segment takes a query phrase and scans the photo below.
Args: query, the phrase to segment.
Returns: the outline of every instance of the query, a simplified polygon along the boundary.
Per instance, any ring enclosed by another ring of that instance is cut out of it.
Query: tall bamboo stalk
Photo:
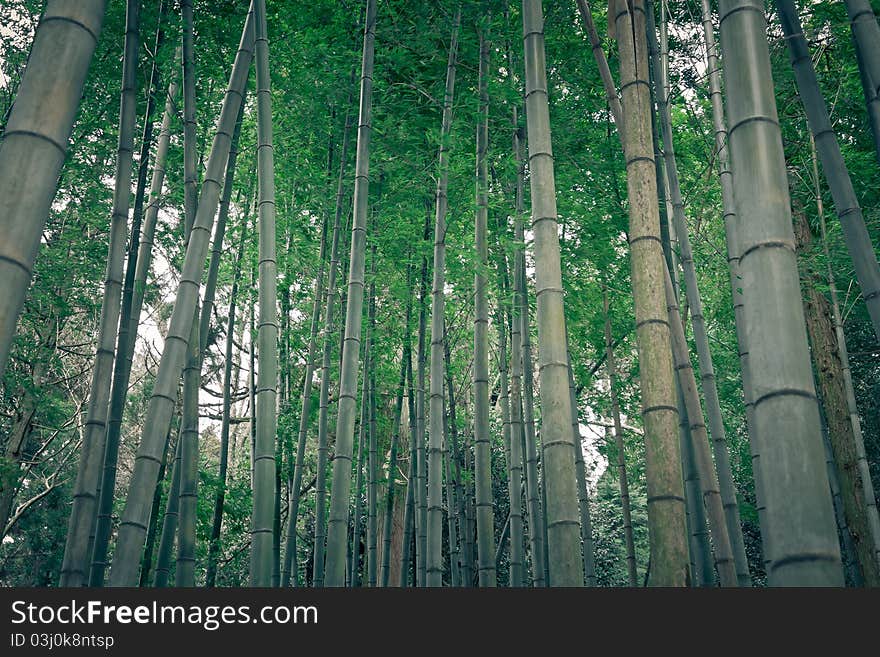
[[[500,385],[499,399],[502,412],[503,435],[507,453],[507,460],[509,515],[509,587],[521,587],[525,585],[525,560],[523,552],[523,534],[522,491],[523,477],[522,430],[521,417],[514,430],[511,396],[509,392],[507,346],[511,323],[507,305],[509,282],[509,275],[506,255],[499,244],[497,259],[497,265],[500,295],[502,300],[499,304],[496,323],[498,332]]]
[[[565,323],[558,237],[554,171],[550,132],[548,97],[544,52],[543,18],[541,0],[523,0],[523,26],[526,78],[525,94],[532,207],[531,227],[534,234],[540,389],[542,412],[542,452],[547,504],[546,510],[547,550],[551,584],[555,586],[578,586],[584,584],[580,559],[576,481],[571,430],[571,411],[568,390],[568,373],[565,339]]]
[[[48,219],[91,60],[100,35],[107,0],[83,0],[79,2],[48,0],[38,25],[25,69],[0,143],[0,280],[4,281],[4,293],[0,299],[0,378],[4,374],[17,323],[30,282],[45,223]],[[75,577],[81,580],[85,574]]]
[[[266,0],[254,0],[255,56],[257,75],[258,142],[257,150],[259,191],[259,317],[258,340],[259,368],[256,396],[257,438],[254,464],[255,472],[253,508],[251,531],[250,585],[266,587],[271,584],[274,511],[274,486],[276,475],[275,445],[277,430],[276,408],[278,365],[277,270],[275,237],[275,196],[271,98],[266,9]]]
[[[188,235],[195,220],[198,202],[198,173],[197,164],[198,154],[196,116],[196,74],[195,65],[193,0],[180,0],[180,5],[182,24],[182,62],[184,157],[184,234]]]
[[[200,314],[200,304],[198,298],[195,303],[194,313],[189,340],[186,349],[186,358],[183,373],[183,385],[181,415],[181,426],[179,439],[181,444],[178,531],[178,549],[175,576],[175,585],[179,587],[195,587],[195,580],[198,486],[199,448],[199,423],[200,417],[199,400],[201,376],[201,362],[199,356],[199,345],[200,341],[198,322]]]
[[[121,306],[128,216],[130,206],[134,137],[137,109],[137,82],[141,1],[128,0],[126,4],[125,32],[118,130],[118,145],[106,273],[87,414],[73,498],[60,580],[60,586],[75,587],[87,583],[91,561],[90,540],[97,517],[98,490],[101,481],[112,373]],[[12,117],[4,137],[6,141],[10,137]]]
[[[195,573],[197,518],[199,449],[199,398],[201,381],[200,334],[200,301],[196,299],[193,321],[186,352],[186,359],[183,371],[183,395],[181,428],[180,433],[181,453],[178,549],[175,584],[180,587],[195,587]],[[181,0],[182,32],[184,154],[183,158],[184,180],[184,245],[190,240],[198,205],[197,172],[196,93],[195,84],[193,5],[192,0]]]
[[[121,308],[119,329],[117,337],[102,474],[99,490],[94,546],[90,554],[92,560],[89,581],[90,586],[102,586],[107,565],[107,554],[112,526],[112,511],[116,480],[119,441],[124,405],[127,394],[131,368],[127,356],[129,343],[136,341],[136,327],[139,322],[135,319],[132,332],[132,303],[144,212],[144,202],[155,121],[154,115],[161,77],[157,59],[154,58],[149,81],[147,106],[145,111],[132,220],[131,237],[129,241]],[[158,53],[164,41],[164,31],[165,3],[160,0],[158,10],[158,23],[153,53]]]
[[[449,558],[450,584],[454,587],[461,587],[460,549],[458,525],[459,520],[458,505],[449,449],[449,417],[444,411],[444,438],[442,455],[444,471],[448,538],[449,546]]]
[[[447,400],[449,415],[449,438],[452,452],[451,457],[454,464],[453,481],[453,486],[455,490],[456,512],[460,529],[459,556],[460,585],[464,587],[472,587],[474,578],[473,565],[471,560],[472,550],[470,544],[470,530],[466,511],[465,492],[462,477],[462,458],[459,444],[458,423],[456,401],[451,365],[451,357],[449,341],[448,326],[444,322],[444,341],[443,345]]]
[[[697,467],[693,439],[690,428],[690,420],[680,383],[677,379],[676,387],[679,416],[679,433],[681,446],[686,505],[691,573],[691,586],[700,587],[715,587],[715,573],[709,537],[709,532],[703,500],[699,471]]]
[[[608,63],[603,50],[603,45],[595,26],[589,4],[586,0],[577,0],[579,12],[590,42],[600,75],[615,125],[618,126],[619,133],[622,132],[623,112]]]
[[[451,127],[455,83],[458,40],[461,10],[459,5],[454,16],[449,46],[438,159],[438,178],[435,202],[433,269],[431,316],[430,373],[429,409],[430,421],[428,432],[429,444],[427,505],[428,517],[426,533],[427,551],[426,569],[428,586],[442,586],[442,446],[444,430],[444,391],[445,377],[443,355],[445,316],[445,283],[447,188],[449,164],[449,135]]]
[[[357,390],[357,378],[364,286],[366,226],[369,183],[369,144],[371,127],[372,89],[376,11],[376,0],[367,0],[361,83],[361,92],[354,197],[354,215],[352,232],[345,333],[340,379],[339,406],[336,429],[336,444],[327,538],[326,584],[330,586],[343,586],[344,578],[351,481],[351,459]]]
[[[488,317],[487,275],[488,261],[487,227],[488,209],[488,113],[489,107],[488,90],[489,44],[482,30],[480,36],[479,85],[480,106],[476,137],[476,203],[475,226],[476,270],[474,280],[475,299],[473,384],[474,406],[475,483],[478,565],[479,583],[481,587],[491,587],[496,585],[494,522],[489,424]]]
[[[324,320],[323,350],[321,372],[321,385],[319,397],[319,419],[317,447],[317,466],[315,493],[315,539],[313,558],[314,586],[323,586],[324,576],[324,561],[326,534],[326,485],[329,444],[328,432],[329,418],[329,396],[337,285],[336,281],[339,268],[339,246],[342,229],[341,223],[343,210],[344,178],[351,125],[350,101],[347,107],[337,184],[335,212],[328,279]]]
[[[715,563],[722,587],[737,586],[737,574],[725,517],[725,512],[716,472],[712,462],[707,432],[700,403],[696,380],[691,362],[677,299],[668,270],[666,270],[666,295],[672,341],[672,350],[680,389],[689,419],[689,432],[694,447],[693,454],[699,475],[703,502],[706,507],[711,531]]]
[[[574,446],[574,456],[578,501],[582,550],[584,585],[589,586],[596,586],[595,560],[591,519],[589,505],[589,496],[580,426],[574,380],[569,352],[568,358],[569,376],[569,396],[572,413],[571,423]]]
[[[364,462],[364,448],[367,441],[367,428],[370,418],[370,383],[369,374],[372,370],[371,358],[372,340],[372,321],[368,325],[368,331],[364,346],[364,371],[361,389],[361,404],[356,458],[356,478],[354,498],[355,507],[352,525],[352,538],[349,559],[348,571],[349,575],[349,586],[355,588],[359,586],[360,559],[362,498]],[[370,303],[370,310],[375,307],[372,297]]]
[[[406,380],[406,362],[410,355],[406,346],[401,361],[400,381],[396,397],[388,465],[383,530],[383,544],[380,586],[385,587],[389,586],[391,545],[394,503],[394,491],[397,472],[397,455],[400,431],[404,391]]]
[[[859,41],[855,41],[856,58],[865,99],[868,123],[870,129],[872,134],[878,161],[880,161],[880,97],[874,89],[866,67],[865,58],[862,53]]]
[[[369,392],[369,403],[368,416],[369,422],[368,445],[368,496],[367,561],[368,583],[370,587],[377,587],[379,580],[378,563],[378,444],[375,417],[375,399],[371,381]],[[411,385],[412,376],[411,362],[408,371]],[[411,421],[414,422],[414,413],[411,412]]]
[[[400,578],[398,584],[401,588],[412,585],[408,575],[413,552],[412,550],[415,536],[414,527],[415,503],[415,460],[416,460],[414,435],[415,431],[414,410],[414,403],[409,396],[409,388],[407,394],[408,414],[411,414],[409,419],[410,439],[409,462],[404,513],[402,545],[400,567]],[[407,376],[409,381],[411,362],[407,367]]]
[[[527,505],[532,581],[534,586],[543,587],[547,585],[544,569],[546,549],[544,538],[544,519],[538,475],[534,411],[533,377],[534,373],[531,344],[530,306],[526,276],[525,260],[523,184],[524,178],[524,160],[522,156],[521,137],[519,131],[515,137],[514,152],[518,164],[515,206],[515,236],[517,247],[515,254],[515,277],[514,285],[516,289],[515,306],[517,310],[522,364],[522,400],[524,453],[526,462]]]
[[[868,0],[844,0],[860,64],[864,71],[867,92],[871,95],[866,98],[870,104],[872,99],[880,95],[880,27],[873,9]],[[875,140],[880,140],[880,135],[875,135]]]
[[[171,440],[171,435],[175,432],[172,426],[167,437],[157,484],[154,494],[146,538],[146,544],[142,559],[138,587],[148,587],[151,580],[153,561],[156,534],[159,526],[163,484],[168,464],[167,458]]]
[[[768,578],[770,585],[841,585],[843,581],[837,536],[821,438],[819,412],[814,389],[800,293],[786,171],[772,79],[763,4],[753,0],[719,0],[720,29],[728,107],[730,153],[734,174],[734,193],[737,210],[737,232],[745,305],[746,344],[750,353],[754,402],[756,453],[760,454],[762,486],[766,505],[763,533],[765,553],[770,559]]]
[[[319,272],[316,278],[310,334],[302,395],[297,446],[293,476],[288,483],[289,499],[287,525],[287,537],[281,575],[281,587],[289,587],[292,575],[294,582],[298,584],[297,543],[297,533],[296,529],[300,499],[300,492],[311,406],[311,398],[317,346],[317,336],[321,313],[321,305],[324,295],[324,274],[327,254],[328,222],[325,217],[322,230]]]
[[[170,484],[167,496],[160,537],[153,586],[159,588],[168,586],[170,576],[171,560],[177,530],[179,514],[179,504],[181,444],[178,430],[178,438],[175,442],[174,456],[171,471]]]
[[[650,88],[648,82],[644,1],[636,0],[630,5],[619,0],[613,5],[619,50],[624,120],[622,130],[627,169],[630,223],[629,238],[632,263],[632,278],[641,379],[642,407],[645,429],[649,532],[651,555],[649,584],[663,586],[684,586],[687,575],[687,546],[685,520],[685,505],[674,394],[671,344],[663,283],[663,256],[661,243],[655,162],[652,153]]]
[[[755,433],[755,424],[750,355],[745,341],[746,329],[740,267],[740,254],[737,236],[737,213],[733,191],[733,175],[729,165],[728,134],[724,113],[721,86],[721,70],[717,55],[718,47],[715,37],[709,0],[701,0],[701,7],[704,39],[706,46],[709,87],[722,202],[722,216],[725,228],[728,264],[736,330],[747,428],[750,436]],[[765,526],[763,519],[766,510],[762,484],[760,455],[756,450],[756,443],[750,440],[756,507],[760,525]],[[748,585],[741,581],[742,586]]]
[[[880,269],[855,191],[830,120],[826,104],[820,89],[794,0],[774,0],[787,43],[798,89],[798,95],[803,104],[818,156],[829,187],[847,248],[874,328],[875,335],[880,341]],[[871,16],[857,19],[853,18],[853,31],[860,30],[863,22],[868,21],[874,24],[875,38],[880,39],[880,31],[871,10]],[[875,44],[871,47],[880,57],[880,47]],[[847,7],[858,4],[858,0],[848,0]]]
[[[192,237],[188,243],[176,300],[172,314],[156,381],[148,410],[141,441],[136,458],[129,491],[119,530],[119,536],[109,583],[114,586],[131,586],[137,581],[137,570],[147,524],[150,505],[157,478],[162,450],[174,408],[175,393],[181,372],[208,248],[212,222],[218,206],[222,176],[228,159],[232,133],[239,109],[253,50],[253,13],[249,11],[224,100],[207,168]]]
[[[416,545],[417,579],[418,586],[427,586],[428,540],[427,536],[428,510],[427,435],[425,413],[426,392],[427,336],[427,307],[426,303],[429,267],[427,256],[423,254],[418,298],[419,312],[419,320],[417,337],[415,406],[417,453],[416,472],[417,486],[416,490],[418,510],[416,520],[417,541]],[[423,238],[426,242],[430,237],[430,206],[427,202]]]
[[[232,365],[237,295],[247,231],[247,223],[243,221],[242,226],[230,296],[230,302],[226,330],[225,358],[223,380],[223,398],[219,468],[218,480],[215,493],[212,526],[206,570],[206,587],[213,587],[216,581],[217,561],[220,549],[220,540],[225,499],[228,464],[229,441],[232,399]],[[230,176],[227,172],[227,184]]]
[[[415,567],[411,581],[406,574],[411,570],[414,559],[416,547],[416,508],[417,464],[417,426],[415,404],[415,388],[413,380],[412,355],[410,347],[410,357],[406,364],[407,370],[407,405],[409,420],[410,446],[410,461],[406,504],[404,517],[403,546],[401,553],[401,586],[405,586],[408,580],[411,586],[417,586],[417,563]],[[407,343],[411,344],[411,335],[407,335]]]
[[[751,584],[742,532],[740,517],[714,369],[693,253],[691,246],[675,154],[666,67],[660,55],[653,11],[653,0],[648,0],[646,6],[648,36],[654,71],[654,87],[660,121],[665,166],[672,208],[672,220],[680,252],[680,260],[684,275],[686,296],[689,308],[699,365],[700,381],[703,394],[715,461],[712,469],[716,470],[725,520],[725,531],[729,538],[735,564],[737,582],[747,586]],[[689,411],[690,420],[694,422],[694,415]],[[665,30],[665,21],[661,26]]]

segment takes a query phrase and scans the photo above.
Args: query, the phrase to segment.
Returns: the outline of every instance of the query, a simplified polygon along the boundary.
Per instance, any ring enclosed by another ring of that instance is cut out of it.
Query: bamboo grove
[[[612,0],[608,3],[483,0],[406,1],[156,0],[1,0],[0,19],[0,581],[3,585],[206,587],[880,586],[880,523],[873,483],[880,479],[880,190],[880,26],[869,1]]]

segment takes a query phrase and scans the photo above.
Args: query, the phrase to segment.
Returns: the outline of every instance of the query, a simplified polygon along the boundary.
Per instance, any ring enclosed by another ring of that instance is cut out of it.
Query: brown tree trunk
[[[858,464],[858,455],[847,403],[840,352],[832,320],[831,304],[820,290],[816,274],[807,273],[802,276],[803,301],[806,323],[816,375],[838,477],[845,518],[858,560],[858,566],[866,586],[880,586],[880,568],[875,558],[867,511],[865,507],[864,483]],[[799,252],[809,251],[812,236],[806,216],[795,208],[793,212]]]

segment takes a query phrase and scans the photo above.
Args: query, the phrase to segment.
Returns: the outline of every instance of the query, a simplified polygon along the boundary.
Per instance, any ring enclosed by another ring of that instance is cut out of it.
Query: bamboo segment
[[[0,299],[0,378],[4,374],[18,318],[24,303],[44,226],[48,218],[91,60],[100,35],[107,0],[48,0],[37,28],[24,74],[4,131],[0,154],[0,280],[4,281],[4,294]]]

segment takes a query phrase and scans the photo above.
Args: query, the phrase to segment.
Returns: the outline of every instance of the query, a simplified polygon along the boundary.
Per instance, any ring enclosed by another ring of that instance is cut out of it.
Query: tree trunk
[[[15,419],[9,432],[0,464],[0,541],[5,536],[9,519],[12,514],[15,496],[21,484],[20,478],[21,462],[27,458],[28,446],[34,430],[34,420],[37,414],[40,398],[40,393],[44,385],[48,363],[55,349],[58,332],[58,320],[50,319],[40,346],[45,349],[41,358],[33,364],[29,385],[23,387],[21,399],[15,414]]]
[[[845,393],[848,412],[852,430],[857,458],[858,475],[854,479],[860,479],[876,563],[880,565],[880,517],[865,451],[863,435],[856,400],[848,354],[843,328],[835,281],[828,244],[822,199],[819,189],[818,165],[815,148],[812,150],[813,178],[817,192],[816,196],[823,249],[827,265],[827,274],[830,293],[832,317],[841,366],[841,372]]]
[[[846,581],[848,586],[860,587],[864,585],[858,559],[852,537],[846,522],[837,471],[826,425],[823,424],[823,440],[825,448],[826,464],[831,490],[836,523],[842,546],[842,558]]]
[[[774,95],[763,5],[751,0],[720,0],[720,29],[730,125],[729,139],[737,210],[737,238],[745,306],[746,343],[750,354],[755,419],[754,452],[760,456],[762,485],[766,508],[763,528],[765,556],[770,558],[768,581],[771,586],[841,586],[843,581],[839,549],[821,439],[819,413],[812,377],[794,247],[785,163]]]
[[[840,352],[832,320],[832,307],[819,288],[816,274],[806,273],[802,278],[803,304],[812,357],[818,381],[818,388],[836,468],[842,506],[848,530],[857,556],[858,569],[865,586],[880,587],[880,566],[877,562],[865,494],[865,484],[859,464],[859,457],[854,430],[850,417]],[[811,229],[804,213],[795,211],[795,234],[800,252],[809,251],[812,241]]]

